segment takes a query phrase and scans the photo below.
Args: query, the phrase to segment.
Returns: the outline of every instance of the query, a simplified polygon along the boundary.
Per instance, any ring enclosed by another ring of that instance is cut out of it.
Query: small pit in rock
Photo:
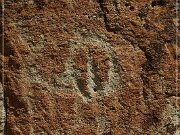
[[[159,6],[165,6],[166,5],[166,1],[164,0],[155,0],[153,1],[152,1],[151,5],[152,7]]]

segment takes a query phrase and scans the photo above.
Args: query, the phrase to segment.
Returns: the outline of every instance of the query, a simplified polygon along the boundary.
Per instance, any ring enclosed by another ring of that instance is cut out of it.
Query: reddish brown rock
[[[133,0],[129,1],[125,0],[26,0],[13,1],[7,0],[4,2],[5,8],[5,38],[4,54],[0,57],[4,59],[5,69],[4,67],[5,79],[4,96],[5,100],[4,104],[6,112],[5,134],[10,135],[87,135],[176,135],[180,134],[179,123],[177,122],[179,119],[179,83],[176,70],[179,57],[177,53],[176,30],[176,19],[175,0]]]

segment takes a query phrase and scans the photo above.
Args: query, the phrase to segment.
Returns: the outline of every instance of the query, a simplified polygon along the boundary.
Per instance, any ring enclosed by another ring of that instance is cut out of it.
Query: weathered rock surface
[[[5,81],[4,94],[5,100],[4,104],[6,112],[5,134],[8,135],[179,135],[179,112],[178,108],[179,100],[179,92],[177,88],[180,84],[177,80],[177,76],[176,67],[178,58],[176,52],[176,19],[175,0],[66,0],[5,0],[5,53],[0,57],[4,59],[5,69]]]

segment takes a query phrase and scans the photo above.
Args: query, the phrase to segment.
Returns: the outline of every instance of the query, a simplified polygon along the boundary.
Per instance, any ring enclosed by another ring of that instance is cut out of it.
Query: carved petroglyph
[[[104,40],[96,37],[88,37],[84,38],[80,36],[78,38],[74,40],[71,44],[70,51],[70,56],[68,61],[67,64],[66,70],[64,74],[68,74],[65,76],[69,76],[70,81],[71,80],[75,90],[77,90],[80,95],[84,98],[91,98],[96,96],[96,94],[109,94],[107,93],[112,92],[116,89],[122,87],[121,68],[115,52],[112,46]],[[75,61],[76,61],[77,50],[84,50],[80,52],[80,55],[85,56],[87,60],[86,65],[86,74],[84,78],[82,76],[84,75],[83,71],[82,71],[78,69]],[[101,56],[103,57],[100,59],[105,59],[107,64],[104,68],[108,68],[108,72],[106,73],[106,70],[101,69],[98,67],[100,67],[102,63],[98,63],[96,60],[97,54],[99,49],[103,52],[99,52],[101,53],[105,52],[105,56]],[[107,81],[103,81],[103,78],[101,74],[99,73],[101,73],[105,76],[104,79]],[[105,74],[107,74],[107,80],[105,79],[106,75]]]

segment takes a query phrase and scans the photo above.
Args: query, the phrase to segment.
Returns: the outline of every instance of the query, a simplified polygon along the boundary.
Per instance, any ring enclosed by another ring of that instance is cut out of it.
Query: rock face
[[[4,96],[5,100],[4,105],[0,105],[5,107],[6,118],[5,122],[5,135],[179,135],[180,131],[178,122],[180,114],[178,108],[179,101],[178,78],[176,70],[178,61],[177,46],[176,37],[179,37],[179,31],[176,32],[176,0],[64,0],[5,0],[4,4],[5,8],[5,16],[4,54],[0,56],[5,65],[4,72],[5,77]]]

